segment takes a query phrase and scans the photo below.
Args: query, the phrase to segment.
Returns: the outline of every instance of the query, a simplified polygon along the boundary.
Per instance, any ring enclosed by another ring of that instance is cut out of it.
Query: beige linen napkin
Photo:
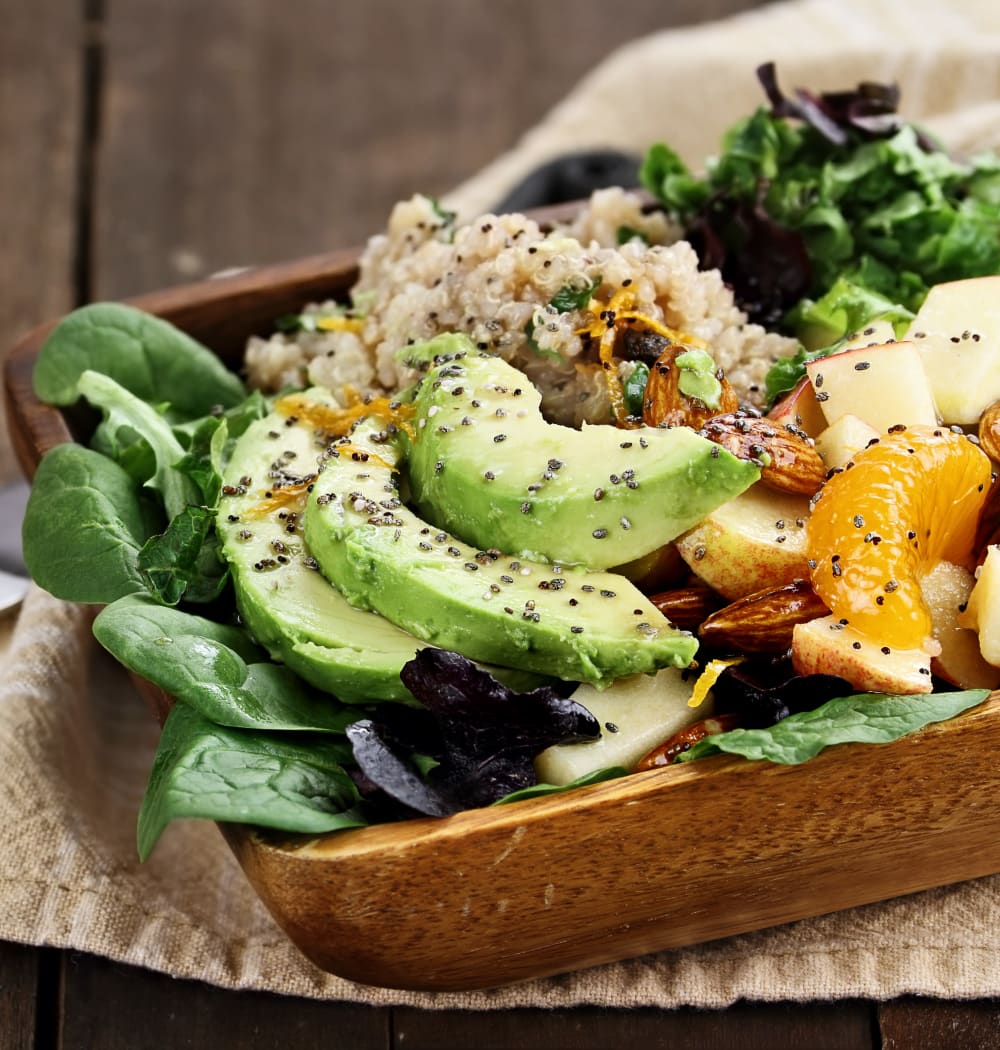
[[[953,997],[1000,995],[1000,875],[797,924],[496,991],[453,995],[393,992],[356,985],[317,971],[285,940],[256,898],[213,825],[196,822],[173,825],[145,866],[135,860],[134,823],[158,730],[124,673],[99,650],[90,635],[90,613],[31,590],[4,660],[0,697],[0,820],[5,830],[0,859],[0,938],[79,949],[172,974],[227,986],[368,1003],[450,1007],[564,1006],[581,1003],[621,1006],[722,1006],[739,998],[784,999],[894,996],[910,992]],[[907,112],[923,117],[962,149],[1000,143],[1000,11],[991,0],[951,0],[947,6],[906,0],[811,0],[766,8],[726,22],[647,38],[614,54],[511,153],[452,195],[467,213],[499,197],[521,174],[567,148],[611,145],[637,150],[666,137],[694,161],[715,146],[720,130],[758,98],[753,76],[756,63],[774,58],[785,86],[840,87],[865,78],[899,78]]]

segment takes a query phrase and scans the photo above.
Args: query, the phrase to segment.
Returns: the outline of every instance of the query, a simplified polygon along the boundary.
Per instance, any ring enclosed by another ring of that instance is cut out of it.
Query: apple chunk
[[[827,426],[826,418],[818,402],[810,379],[806,376],[797,384],[795,388],[783,397],[768,414],[768,419],[779,425],[791,426],[804,431],[807,436],[814,437]]]
[[[958,616],[958,623],[962,626],[978,632],[979,648],[984,659],[991,665],[1000,666],[1000,546],[990,545],[984,561],[978,570],[975,584],[968,599],[966,609]]]
[[[740,495],[720,506],[676,541],[678,551],[691,570],[709,586],[732,601],[753,592],[783,585],[808,576],[805,523],[809,512],[809,501],[806,497],[776,492],[758,483]]]
[[[589,685],[581,685],[571,697],[585,707],[601,722],[602,736],[595,741],[553,746],[542,752],[535,760],[536,774],[541,782],[560,785],[568,783],[591,772],[613,766],[619,766],[631,771],[643,756],[687,726],[712,714],[710,698],[694,709],[688,705],[695,678],[673,668],[665,668],[653,676],[637,675],[617,680],[606,690],[600,691]]]
[[[907,337],[917,345],[942,421],[947,424],[975,424],[984,410],[994,401],[1000,398],[1000,276],[988,276],[935,285],[930,291],[907,332]]]
[[[856,415],[848,413],[842,416],[818,435],[815,440],[815,447],[828,468],[842,467],[879,435],[878,431]]]
[[[924,371],[920,351],[910,342],[892,342],[840,352],[808,363],[806,369],[828,423],[832,425],[846,414],[855,415],[881,433],[896,425],[937,425],[938,417],[930,383]]]
[[[921,582],[922,594],[931,615],[933,636],[941,647],[941,651],[931,663],[932,671],[945,680],[961,688],[995,688],[1000,682],[1000,667],[994,666],[985,659],[980,648],[980,639],[975,630],[963,625],[963,610],[967,611],[969,601],[975,582],[974,575],[962,566],[942,561]],[[991,606],[987,600],[986,611]]]
[[[928,693],[932,691],[931,660],[934,652],[922,649],[890,650],[877,644],[831,615],[796,625],[793,632],[792,661],[798,674],[831,674],[846,678],[857,691],[902,694]]]

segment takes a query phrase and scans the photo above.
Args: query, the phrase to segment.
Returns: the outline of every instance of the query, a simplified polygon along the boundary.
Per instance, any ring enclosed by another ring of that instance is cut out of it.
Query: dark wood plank
[[[878,1016],[883,1050],[925,1050],[930,1047],[946,1047],[950,1050],[993,1050],[1000,1045],[1000,1000],[992,999],[957,1002],[906,997],[879,1005]]]
[[[40,950],[32,947],[16,944],[0,942],[0,1050],[30,1050],[35,1047],[36,1021],[40,992]]]
[[[97,206],[95,295],[121,297],[242,264],[260,264],[357,243],[383,226],[392,203],[417,191],[443,193],[509,147],[615,45],[664,26],[699,21],[753,6],[760,0],[635,0],[629,5],[526,0],[457,5],[451,0],[422,0],[418,5],[379,0],[351,5],[299,0],[276,6],[269,0],[174,0],[136,0],[110,6],[103,67],[105,84]]]
[[[83,44],[82,4],[53,0],[37,0],[31,3],[3,3],[0,39],[0,219],[0,329],[6,340],[0,350],[7,350],[19,333],[69,308],[73,304],[76,239],[76,193],[82,120]],[[0,455],[0,486],[17,477],[17,466],[9,455]],[[0,408],[0,450],[6,453],[4,418]]]
[[[61,1050],[151,1050],[216,1047],[232,1050],[258,1050],[312,1045],[350,1048],[354,1050],[386,1050],[389,1044],[388,1012],[349,1003],[331,1003],[226,990],[196,982],[176,980],[163,975],[79,953],[68,953],[65,967]]]
[[[844,1050],[874,1050],[873,1035],[874,1007],[864,1002],[846,1001],[837,1003],[767,1004],[739,1003],[724,1011],[684,1009],[673,1011],[651,1009],[619,1010],[588,1008],[545,1010],[520,1009],[490,1013],[396,1009],[393,1046],[401,1050],[532,1050],[605,1050],[610,1047],[641,1047],[645,1050],[771,1050]]]

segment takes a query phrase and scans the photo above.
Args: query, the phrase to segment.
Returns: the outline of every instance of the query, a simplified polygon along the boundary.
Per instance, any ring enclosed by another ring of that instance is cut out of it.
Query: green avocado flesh
[[[401,451],[378,418],[360,420],[349,437],[329,447],[305,510],[305,540],[326,577],[354,604],[376,612],[424,641],[488,663],[513,665],[544,674],[603,686],[624,675],[653,672],[663,666],[688,667],[698,646],[691,634],[676,630],[633,585],[620,575],[502,555],[490,544],[475,548],[424,521],[402,503],[398,487]]]
[[[408,453],[409,477],[414,503],[422,515],[475,545],[498,548],[530,558],[602,569],[630,562],[664,546],[759,479],[759,469],[685,427],[622,429],[608,425],[585,426],[579,430],[546,422],[540,411],[540,393],[523,374],[500,359],[473,352],[439,360],[422,381],[416,395],[413,443]]]
[[[322,449],[312,428],[275,413],[252,424],[236,444],[225,474],[227,483],[217,519],[217,528],[231,569],[240,615],[258,643],[312,684],[350,702],[411,699],[399,677],[401,666],[413,656],[422,643],[386,620],[349,604],[326,580],[308,556],[302,534],[303,496],[262,513],[264,494],[295,483],[295,476],[314,473]],[[336,404],[328,394],[324,403]],[[312,391],[318,401],[324,396]]]

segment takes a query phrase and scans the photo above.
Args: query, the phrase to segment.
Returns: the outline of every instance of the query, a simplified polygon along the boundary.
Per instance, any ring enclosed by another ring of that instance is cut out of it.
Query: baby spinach
[[[137,836],[138,853],[143,861],[149,856],[166,825],[178,818],[200,818],[274,828],[288,832],[318,834],[366,824],[358,806],[358,792],[341,763],[350,760],[350,748],[345,742],[324,737],[295,741],[285,736],[217,726],[190,707],[181,703],[175,705],[165,723],[138,819]]]
[[[357,715],[357,709],[345,709],[331,696],[313,691],[284,666],[272,663],[242,629],[179,610],[158,605],[150,597],[135,595],[118,600],[101,611],[93,625],[95,637],[119,662],[218,725],[268,731],[306,731],[341,733]]]
[[[63,444],[47,452],[37,468],[24,519],[22,535],[25,562],[34,581],[58,598],[75,602],[106,603],[143,589],[144,583],[135,561],[146,539],[161,526],[135,482],[124,469],[102,455],[75,444]]]
[[[680,761],[688,761],[723,752],[740,755],[753,760],[765,759],[779,764],[799,764],[813,757],[828,746],[843,743],[889,743],[932,723],[949,719],[982,702],[990,693],[985,688],[958,692],[901,696],[868,693],[832,699],[814,710],[794,714],[767,728],[751,729],[736,729],[706,737],[680,756]]]
[[[150,538],[139,552],[136,565],[148,590],[163,604],[176,605],[183,597],[192,602],[207,603],[218,597],[228,577],[228,569],[220,554],[218,542],[213,530],[214,512],[202,506],[189,505],[171,519],[163,533]]]
[[[34,389],[39,398],[55,405],[73,404],[79,396],[78,381],[85,370],[99,371],[115,380],[137,397],[150,402],[169,402],[176,414],[187,419],[209,414],[215,406],[233,407],[247,396],[242,382],[208,349],[166,321],[129,306],[115,303],[96,303],[79,308],[63,319],[47,338],[41,350],[34,373]]]

